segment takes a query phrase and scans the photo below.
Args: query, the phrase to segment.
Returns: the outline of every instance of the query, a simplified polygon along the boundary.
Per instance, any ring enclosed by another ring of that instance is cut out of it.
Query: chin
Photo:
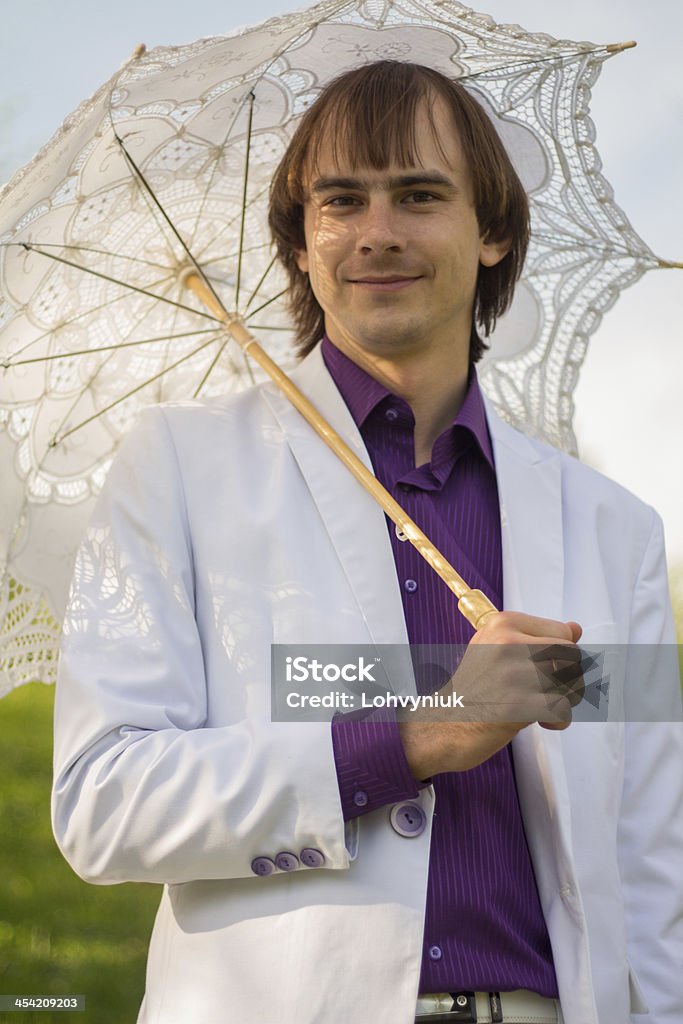
[[[421,348],[428,331],[424,324],[409,325],[403,320],[392,323],[390,318],[385,318],[383,323],[377,325],[376,329],[366,330],[357,334],[358,343],[363,349],[373,352],[378,355],[396,354],[402,350],[408,351]]]

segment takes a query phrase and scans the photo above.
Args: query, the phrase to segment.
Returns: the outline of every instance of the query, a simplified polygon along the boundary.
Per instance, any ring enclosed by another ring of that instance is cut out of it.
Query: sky
[[[683,205],[679,196],[683,158],[683,78],[680,74],[680,40],[683,36],[683,6],[663,0],[576,0],[570,5],[534,0],[488,0],[482,9],[497,20],[563,38],[604,43],[637,40],[638,46],[608,60],[594,89],[591,109],[605,175],[636,230],[660,258],[683,261]],[[670,566],[683,566],[683,459],[676,453],[683,437],[683,270],[652,271],[622,295],[594,335],[577,386],[575,423],[581,457],[654,506],[664,518]],[[225,34],[245,23],[244,13],[248,8],[250,24],[303,5],[285,0],[252,0],[247,6],[219,0],[118,0],[114,3],[97,0],[25,0],[3,5],[0,45],[0,181],[7,180],[52,134],[66,115],[113,73],[136,45],[182,44],[206,35]]]

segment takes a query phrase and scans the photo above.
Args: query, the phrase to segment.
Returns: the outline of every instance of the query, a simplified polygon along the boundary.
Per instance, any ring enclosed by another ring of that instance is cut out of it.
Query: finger
[[[559,663],[555,658],[548,661],[536,662],[534,666],[539,675],[541,688],[546,698],[565,699],[573,706],[577,705],[583,697],[585,691],[584,666],[582,661]]]
[[[582,675],[581,675],[564,689],[563,695],[569,702],[572,707],[576,707],[582,700],[585,692],[585,683]]]
[[[531,637],[565,641],[569,643],[575,643],[581,635],[582,629],[578,623],[571,621],[566,622],[530,615],[520,612],[506,611],[490,617],[482,630],[497,631],[501,629],[511,630],[525,634]]]
[[[548,689],[548,682],[551,687],[572,687],[583,677],[586,668],[582,660],[567,660],[561,661],[555,658],[534,662],[534,668],[546,682],[543,688]]]
[[[580,695],[577,699],[577,695],[570,690],[564,693],[554,692],[549,692],[545,694],[546,707],[543,713],[539,715],[538,722],[571,722],[571,711],[575,704],[582,700]]]
[[[543,692],[549,692],[555,690],[561,693],[572,689],[581,684],[583,677],[583,668],[581,663],[560,666],[558,662],[554,660],[548,663],[544,662],[534,666],[540,677]]]
[[[530,657],[533,662],[556,661],[560,663],[580,663],[582,659],[582,652],[580,648],[572,643],[555,643],[548,645],[534,645],[530,648],[531,652]]]
[[[541,684],[545,694],[554,692],[566,697],[575,707],[585,696],[585,675],[595,667],[597,661],[575,644],[556,643],[546,647],[540,647],[532,651],[530,658],[541,675]]]

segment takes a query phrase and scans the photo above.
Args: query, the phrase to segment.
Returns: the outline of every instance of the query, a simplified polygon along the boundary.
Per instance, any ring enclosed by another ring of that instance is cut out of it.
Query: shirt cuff
[[[368,813],[388,804],[417,797],[420,790],[430,783],[418,783],[411,771],[406,758],[398,723],[384,713],[361,718],[339,715],[332,719],[332,740],[344,821]]]

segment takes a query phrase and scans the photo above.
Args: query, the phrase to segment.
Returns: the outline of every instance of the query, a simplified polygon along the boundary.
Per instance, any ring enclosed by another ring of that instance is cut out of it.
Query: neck
[[[468,354],[457,349],[403,353],[400,357],[381,355],[336,339],[332,342],[346,355],[389,390],[402,398],[410,405],[415,421],[414,436],[415,466],[430,462],[434,442],[458,414],[466,396],[469,365]]]

